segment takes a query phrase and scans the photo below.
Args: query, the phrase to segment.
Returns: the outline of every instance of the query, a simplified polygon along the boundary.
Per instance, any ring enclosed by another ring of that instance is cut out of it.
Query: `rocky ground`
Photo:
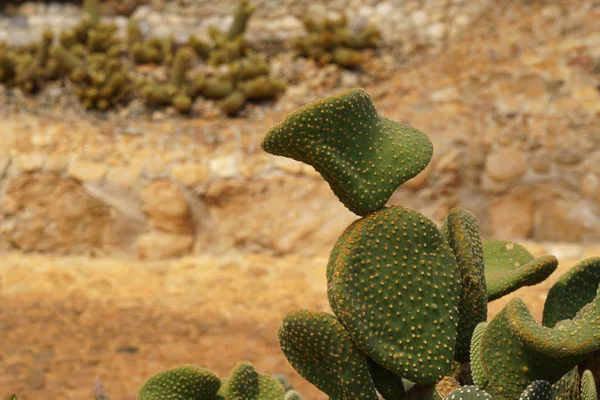
[[[327,310],[324,269],[330,245],[355,217],[341,206],[315,171],[297,163],[264,154],[258,146],[265,131],[288,112],[308,101],[359,85],[366,87],[384,116],[416,126],[431,136],[436,151],[430,167],[395,193],[390,202],[418,209],[438,223],[453,205],[473,210],[486,237],[525,240],[534,254],[554,253],[562,263],[554,278],[579,259],[600,254],[600,44],[597,27],[600,20],[600,1],[551,2],[514,0],[498,2],[480,1],[328,1],[329,10],[347,9],[352,24],[376,23],[383,30],[384,44],[359,71],[344,71],[336,67],[317,68],[311,61],[294,60],[288,52],[274,54],[276,74],[293,82],[279,102],[251,107],[238,119],[224,119],[211,103],[197,103],[191,118],[176,117],[171,110],[149,111],[135,102],[107,114],[84,113],[66,84],[55,84],[33,99],[0,88],[0,251],[1,342],[0,389],[11,388],[25,400],[44,398],[89,399],[95,376],[99,377],[115,400],[135,398],[135,391],[149,375],[182,362],[204,365],[224,376],[238,360],[247,359],[266,372],[288,374],[308,399],[320,399],[316,391],[294,374],[279,351],[275,333],[285,311],[299,307]],[[172,2],[151,1],[134,12],[154,34],[203,32],[213,23],[226,26],[234,1],[208,2],[180,1]],[[301,33],[300,17],[304,11],[319,12],[318,2],[264,0],[248,35],[266,48],[280,49],[286,38]],[[29,6],[16,16],[0,16],[0,38],[18,43],[34,39],[47,27],[61,29],[78,21],[79,9],[71,5]],[[550,282],[518,292],[539,318]],[[504,304],[502,299],[491,306],[492,315]]]

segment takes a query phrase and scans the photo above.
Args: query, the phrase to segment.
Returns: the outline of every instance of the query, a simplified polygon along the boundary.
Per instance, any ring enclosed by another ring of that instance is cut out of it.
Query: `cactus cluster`
[[[292,45],[299,55],[315,60],[320,65],[333,63],[345,68],[351,68],[359,66],[363,61],[363,54],[360,50],[376,47],[381,38],[381,32],[372,25],[368,25],[358,32],[352,32],[349,27],[346,15],[342,14],[338,19],[328,18],[317,20],[309,16],[305,17],[303,21],[308,36],[294,39]]]
[[[137,20],[129,19],[126,41],[121,41],[117,35],[117,26],[100,22],[99,4],[97,0],[85,0],[83,19],[71,29],[63,31],[55,38],[53,32],[46,32],[40,42],[33,45],[11,48],[0,42],[0,82],[10,87],[18,87],[28,94],[38,92],[46,82],[66,78],[72,83],[76,95],[87,109],[105,110],[135,97],[141,97],[149,107],[172,106],[181,113],[189,113],[195,98],[200,97],[215,100],[226,115],[235,116],[249,102],[275,99],[285,88],[285,83],[270,76],[270,66],[265,55],[253,51],[244,37],[244,31],[255,8],[245,0],[241,0],[232,25],[227,33],[213,27],[210,31],[212,43],[205,43],[192,35],[186,43],[178,46],[173,38],[145,38]],[[160,65],[168,68],[168,80],[157,79],[157,74],[147,74],[130,67],[136,65],[145,64]],[[191,76],[187,72],[199,62],[207,63],[210,67]]]
[[[536,323],[521,299],[513,298],[503,310],[487,322],[487,303],[525,286],[538,284],[557,269],[558,261],[554,256],[533,257],[524,247],[512,242],[480,239],[477,219],[468,211],[458,208],[452,209],[440,227],[417,211],[397,206],[384,206],[397,186],[424,170],[432,155],[432,145],[426,135],[412,127],[391,121],[379,116],[369,95],[359,88],[330,98],[317,101],[299,109],[269,131],[262,144],[263,150],[310,164],[322,175],[342,203],[361,218],[352,223],[340,236],[331,252],[326,269],[328,301],[334,314],[308,310],[292,311],[285,316],[278,333],[281,348],[291,365],[307,380],[334,400],[479,399],[521,400],[534,399],[595,399],[600,361],[600,258],[586,259],[562,276],[551,289],[545,305],[543,324]]]
[[[285,379],[257,372],[251,363],[243,361],[238,363],[233,369],[229,377],[221,379],[210,370],[190,365],[181,365],[160,373],[149,378],[139,391],[137,396],[137,400],[161,400],[165,399],[184,400],[301,400],[300,396]]]

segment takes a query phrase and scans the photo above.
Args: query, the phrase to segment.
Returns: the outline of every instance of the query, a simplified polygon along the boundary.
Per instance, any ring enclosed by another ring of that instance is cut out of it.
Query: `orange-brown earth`
[[[262,372],[287,375],[300,392],[308,399],[327,399],[324,395],[298,376],[287,362],[278,345],[277,330],[285,312],[297,308],[329,310],[326,295],[325,268],[327,257],[274,257],[255,254],[220,257],[200,256],[157,262],[107,258],[24,256],[19,253],[4,254],[0,273],[1,303],[0,328],[3,351],[0,355],[0,388],[2,396],[17,392],[23,400],[50,398],[73,399],[91,399],[94,380],[98,376],[114,400],[134,400],[138,389],[149,376],[178,364],[189,363],[210,368],[224,378],[237,361],[249,360]],[[522,289],[489,305],[491,317],[513,296],[522,296],[536,318],[540,319],[546,292],[554,280],[578,259],[594,255],[600,256],[600,247],[583,249],[578,246],[555,246],[530,243],[526,245],[534,254],[557,253],[561,261],[558,271],[547,281],[534,287]]]

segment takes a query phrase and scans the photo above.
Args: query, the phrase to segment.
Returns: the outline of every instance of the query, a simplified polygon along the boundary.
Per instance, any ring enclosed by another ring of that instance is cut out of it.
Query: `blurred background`
[[[484,0],[334,0],[321,2],[298,0],[209,1],[195,0],[61,1],[0,1],[0,373],[0,400],[14,392],[23,400],[43,398],[91,399],[97,377],[113,400],[135,399],[136,391],[149,376],[180,363],[198,364],[225,376],[238,360],[249,360],[262,372],[285,374],[307,399],[326,398],[292,371],[278,347],[276,332],[284,313],[293,308],[327,309],[325,268],[330,248],[347,225],[357,218],[340,204],[325,182],[311,167],[262,152],[259,145],[267,129],[302,104],[358,86],[368,90],[382,116],[414,126],[428,134],[434,144],[434,159],[424,171],[396,191],[389,202],[418,210],[439,224],[455,205],[471,210],[477,217],[483,237],[518,241],[536,255],[555,254],[561,263],[554,277],[584,257],[600,255],[600,1]],[[539,320],[550,281],[517,292]],[[490,304],[490,317],[505,304],[509,297]]]

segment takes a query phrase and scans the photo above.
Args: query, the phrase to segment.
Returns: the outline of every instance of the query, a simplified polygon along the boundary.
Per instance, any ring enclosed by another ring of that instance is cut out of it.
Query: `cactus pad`
[[[492,301],[512,292],[524,286],[529,286],[534,285],[543,281],[556,269],[558,262],[554,256],[544,256],[536,258],[522,246],[518,244],[506,241],[496,240],[487,240],[483,244],[485,271],[485,275],[488,297],[488,301]]]
[[[302,399],[299,393],[293,390],[290,390],[285,393],[284,398],[283,400],[302,400]]]
[[[228,381],[226,397],[238,400],[253,400],[258,396],[259,388],[259,374],[250,362],[239,362],[233,369]]]
[[[141,388],[138,393],[137,400],[160,400],[168,398],[175,400],[195,400],[200,398],[205,399],[211,399],[216,396],[221,384],[219,378],[209,370],[190,365],[181,365],[153,376]]]
[[[412,127],[389,120],[378,115],[370,96],[363,89],[354,89],[335,96],[313,102],[301,108],[273,127],[267,134],[261,146],[264,150],[273,154],[288,157],[311,165],[323,176],[342,203],[353,212],[361,216],[382,208],[399,185],[416,175],[426,167],[430,160],[433,152],[432,145],[426,135]]]
[[[520,396],[518,400],[553,400],[552,385],[548,381],[542,380],[536,380],[531,383]]]
[[[562,376],[559,380],[552,385],[554,400],[567,400],[580,399],[580,379],[578,369],[578,367],[575,367],[566,374]]]
[[[513,299],[494,317],[485,330],[481,342],[481,358],[484,371],[488,383],[485,387],[492,395],[497,394],[509,398],[517,398],[530,382],[536,380],[546,380],[553,384],[565,374],[600,348],[600,292],[597,292],[596,298],[578,312],[572,320],[563,320],[553,328],[544,327],[536,322],[523,302],[517,298]]]
[[[600,257],[595,257],[584,260],[570,269],[560,277],[550,290],[545,303],[542,322],[544,326],[553,327],[561,320],[573,318],[580,309],[594,299],[600,280]]]
[[[287,313],[278,331],[279,342],[282,350],[288,360],[298,373],[332,398],[340,400],[352,400],[356,399],[377,400],[376,390],[370,377],[366,358],[352,341],[348,333],[334,316],[323,312],[304,310]]]
[[[405,391],[402,378],[397,376],[390,371],[380,366],[370,358],[367,357],[370,375],[378,392],[380,393],[385,400],[393,400],[402,398],[405,394]]]
[[[585,370],[581,378],[581,396],[582,400],[596,400],[598,399],[595,380],[593,373],[589,370]]]
[[[471,338],[474,329],[477,324],[487,319],[487,297],[483,258],[483,247],[476,218],[471,212],[459,208],[455,208],[450,211],[443,224],[441,230],[454,253],[461,274],[462,288],[458,309],[459,314],[456,349],[455,350],[454,359],[460,362],[465,362],[469,361]]]
[[[465,386],[456,390],[451,394],[443,400],[472,400],[476,399],[479,400],[488,399],[492,399],[492,396],[487,393],[483,390],[475,386]]]
[[[328,269],[328,298],[333,311],[348,331],[358,347],[378,364],[399,376],[420,384],[433,384],[450,371],[456,338],[457,309],[460,293],[460,275],[453,252],[434,223],[418,212],[402,207],[388,207],[360,219],[351,224],[342,235],[331,254]]]
[[[475,328],[472,335],[470,352],[471,368],[472,376],[474,384],[479,387],[486,387],[487,381],[483,368],[481,358],[481,339],[486,328],[488,324],[487,322],[480,322]]]

